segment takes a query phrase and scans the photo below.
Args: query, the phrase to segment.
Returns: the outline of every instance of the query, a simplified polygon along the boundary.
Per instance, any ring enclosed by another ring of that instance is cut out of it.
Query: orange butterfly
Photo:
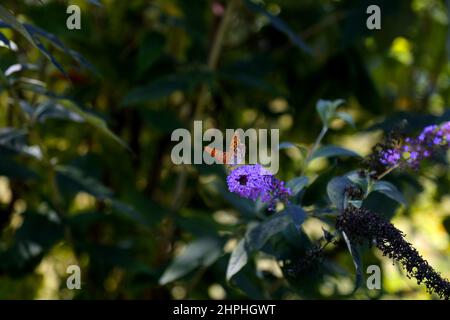
[[[217,160],[217,163],[224,164],[230,166],[234,166],[241,163],[245,158],[245,153],[246,151],[245,144],[242,143],[237,132],[233,136],[228,150],[227,152],[221,151],[211,147],[207,146],[203,150],[209,154],[209,155]]]

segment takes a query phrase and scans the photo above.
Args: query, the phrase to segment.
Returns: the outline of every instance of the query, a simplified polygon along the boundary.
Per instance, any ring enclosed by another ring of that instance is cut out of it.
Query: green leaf
[[[138,220],[142,221],[141,223],[150,227],[154,227],[156,223],[158,223],[165,217],[169,215],[167,209],[161,206],[157,203],[152,200],[146,195],[134,190],[127,190],[123,195],[122,193],[121,199],[125,205],[125,210],[117,213],[127,214],[136,221]],[[116,201],[115,208],[118,212],[120,208],[120,201]],[[125,204],[133,204],[131,206]]]
[[[124,141],[117,136],[111,131],[109,129],[105,121],[101,118],[84,110],[77,102],[69,98],[55,93],[47,90],[40,86],[28,84],[21,86],[24,90],[29,90],[36,93],[40,95],[46,96],[56,101],[59,101],[61,106],[68,110],[70,112],[79,116],[85,122],[92,126],[98,130],[104,135],[117,143],[128,150],[129,148]]]
[[[284,213],[280,213],[275,215],[267,220],[250,229],[246,236],[248,247],[250,251],[260,250],[272,236],[284,230],[288,225],[292,223],[292,220],[290,216]]]
[[[26,274],[32,273],[43,257],[53,246],[63,239],[64,235],[64,227],[58,219],[53,213],[40,213],[28,211],[22,214],[23,222],[14,235],[12,244],[7,249],[3,244],[0,250],[0,272],[6,272],[12,276],[20,276]]]
[[[26,136],[27,132],[27,131],[9,127],[5,128],[0,128],[0,145],[7,145],[14,142],[18,139],[20,139]]]
[[[407,202],[402,193],[398,190],[396,186],[389,182],[385,181],[377,181],[373,186],[373,187],[372,191],[376,191],[381,193],[394,200],[400,203],[400,204],[407,205]]]
[[[14,15],[1,5],[0,6],[0,19],[12,28],[21,34],[35,47],[50,61],[54,64],[56,68],[64,74],[65,74],[64,70],[52,55],[48,51],[39,40],[37,37],[33,36],[25,26],[16,19]]]
[[[32,70],[39,70],[39,66],[35,64],[23,63],[17,63],[19,64],[14,64],[9,66],[6,70],[4,74],[6,77],[10,77],[15,74],[23,71]]]
[[[173,130],[180,128],[184,128],[183,124],[178,118],[176,112],[166,108],[159,110],[152,110],[143,106],[142,108],[139,108],[139,113],[146,124],[152,127],[152,129],[158,130],[158,131],[171,134]]]
[[[289,206],[284,211],[255,226],[250,227],[244,239],[241,239],[237,246],[232,253],[227,268],[227,280],[229,280],[245,266],[248,260],[248,256],[252,253],[262,248],[272,236],[285,230],[293,222],[299,226],[302,224],[306,216],[303,210],[297,206]]]
[[[280,144],[279,145],[278,149],[280,150],[292,148],[299,148],[299,145],[295,144],[291,142],[283,142]]]
[[[346,206],[346,201],[347,201],[345,193],[345,189],[353,184],[352,183],[347,177],[335,177],[328,183],[327,188],[327,192],[328,196],[333,204],[340,210],[343,210]]]
[[[124,202],[112,198],[106,201],[115,212],[123,216],[140,225],[148,227],[153,227],[154,223],[153,219],[149,216],[143,214],[134,207]]]
[[[141,76],[146,71],[160,58],[163,53],[165,44],[165,37],[161,34],[156,32],[152,32],[149,34],[147,34],[141,42],[138,57],[138,76]]]
[[[286,183],[286,187],[290,188],[293,197],[295,197],[297,195],[308,185],[309,181],[308,177],[304,176],[300,176],[291,180]]]
[[[2,6],[0,4],[0,20],[2,20],[2,27],[7,28],[11,28],[18,32],[23,36],[49,60],[61,73],[66,74],[63,68],[57,60],[43,44],[40,39],[43,38],[49,41],[53,46],[62,51],[81,65],[93,71],[96,71],[94,67],[79,53],[65,46],[62,41],[60,41],[58,37],[38,27],[25,23],[19,22],[12,13]]]
[[[302,153],[302,155],[306,155],[308,151],[309,150],[305,147],[301,145],[290,142],[283,142],[279,144],[278,149],[281,150],[286,149],[295,148],[299,149]]]
[[[69,180],[77,186],[80,191],[86,192],[104,201],[117,213],[141,225],[152,227],[155,223],[152,217],[142,213],[133,206],[119,200],[114,199],[112,191],[100,182],[93,178],[85,175],[82,171],[75,167],[69,166],[57,166],[56,169],[58,175],[62,176]],[[162,210],[161,208],[153,207],[154,210]]]
[[[111,131],[108,127],[105,121],[101,118],[84,110],[79,106],[77,102],[70,99],[64,96],[59,95],[45,89],[39,86],[33,85],[27,85],[22,87],[23,89],[32,91],[41,95],[49,97],[60,102],[60,106],[64,107],[68,111],[72,113],[72,118],[74,114],[79,116],[82,120],[95,128],[101,132],[104,135],[117,143],[128,150],[130,150],[126,143]]]
[[[341,99],[340,99],[332,101],[328,100],[319,100],[316,105],[316,109],[321,119],[323,124],[325,127],[329,127],[330,123],[336,116],[336,111],[337,107],[344,103],[345,101]]]
[[[221,196],[242,214],[248,217],[254,217],[256,213],[255,205],[251,200],[243,198],[234,193],[229,192],[229,191],[220,181],[215,181],[214,184]]]
[[[49,214],[43,214],[31,212],[26,212],[23,217],[24,218],[24,222],[14,235],[18,241],[31,242],[37,244],[44,249],[48,249],[59,240],[62,239],[64,234],[62,225],[58,218]]]
[[[304,161],[308,158],[309,149],[301,145],[292,143],[293,142],[283,142],[279,145],[278,149],[281,150],[285,149],[296,148],[300,151],[302,159],[302,165],[304,165]]]
[[[3,149],[7,152],[11,152],[15,154],[19,154],[28,156],[40,160],[42,159],[42,152],[39,146],[30,146],[26,144],[27,131],[14,128],[0,128],[0,150]]]
[[[305,211],[300,206],[292,205],[287,205],[286,209],[282,212],[284,212],[289,216],[290,216],[295,225],[298,230],[307,217],[307,215]]]
[[[156,80],[145,86],[134,89],[126,96],[122,102],[122,106],[128,106],[145,102],[158,100],[167,97],[176,91],[183,91],[190,92],[201,84],[204,83],[210,83],[213,79],[211,72],[196,71],[198,72],[187,72],[165,76]]]
[[[325,171],[320,174],[310,183],[306,189],[302,198],[302,206],[319,206],[324,207],[330,205],[329,198],[324,191],[327,187],[328,183],[338,174],[337,166],[333,163],[332,165],[328,167]]]
[[[99,266],[119,267],[131,271],[129,272],[134,272],[137,270],[149,269],[141,263],[135,260],[130,249],[131,248],[125,248],[118,246],[92,243],[86,242],[88,243],[80,243],[79,248],[80,252],[87,253],[89,257],[90,264],[93,269]]]
[[[450,109],[446,108],[444,112],[438,116],[430,114],[426,114],[419,112],[396,112],[386,117],[367,128],[366,131],[370,131],[383,130],[387,132],[394,130],[398,128],[399,124],[407,124],[407,126],[402,127],[402,132],[406,134],[412,134],[419,130],[423,129],[426,126],[434,124],[438,125],[443,122],[450,120]]]
[[[12,13],[11,13],[5,8],[1,5],[0,6],[0,19],[2,20],[24,36],[31,44],[35,45],[34,40],[31,35],[22,24],[18,21],[17,20]]]
[[[9,156],[1,154],[0,157],[0,176],[5,176],[13,179],[30,180],[34,180],[39,178],[39,176],[36,172],[24,165],[16,161],[15,161],[14,157]]]
[[[207,267],[211,265],[219,258],[222,253],[222,245],[218,238],[205,237],[194,241],[187,245],[181,253],[181,254],[175,257],[175,258],[165,271],[159,280],[159,285],[165,285],[182,277],[200,266]]]
[[[355,124],[352,116],[349,114],[345,112],[336,112],[335,116],[340,119],[347,123],[349,125],[353,128],[355,128]]]
[[[245,3],[248,8],[254,12],[261,14],[267,18],[268,18],[273,27],[279,31],[285,34],[293,44],[305,52],[311,55],[315,52],[302,40],[300,36],[289,27],[283,20],[267,11],[264,7],[256,4],[249,0],[245,0]]]
[[[246,243],[245,238],[240,240],[236,247],[232,252],[229,260],[226,273],[226,278],[228,282],[234,275],[235,275],[247,264],[248,260],[248,251],[246,247]]]
[[[349,200],[348,203],[357,208],[361,208],[363,204],[363,201],[361,200]]]
[[[356,273],[355,280],[355,287],[353,291],[353,294],[359,288],[360,288],[363,282],[363,273],[361,256],[359,251],[350,241],[348,237],[345,232],[342,232],[343,237],[347,245],[347,247],[352,257],[355,268]]]
[[[359,154],[353,151],[337,146],[332,145],[328,145],[322,147],[318,149],[312,154],[311,159],[312,160],[318,158],[324,157],[328,158],[331,157],[339,157],[343,156],[354,157],[361,157]]]
[[[148,101],[156,100],[167,97],[171,94],[178,90],[182,91],[186,90],[188,86],[182,79],[178,79],[175,77],[167,77],[155,81],[146,86],[138,88],[133,90],[127,95],[123,101],[123,106],[140,103]]]
[[[87,0],[88,2],[94,5],[101,7],[102,5],[103,4],[99,1],[101,0]]]
[[[26,29],[32,36],[36,44],[43,54],[47,54],[54,65],[64,74],[65,72],[56,60],[50,53],[47,48],[43,45],[39,39],[41,37],[47,40],[56,48],[72,58],[80,65],[92,71],[97,72],[96,68],[89,62],[79,53],[67,47],[58,37],[53,34],[46,31],[36,26],[25,23],[23,25]]]
[[[49,119],[54,119],[67,120],[80,123],[85,121],[80,115],[76,113],[69,110],[62,105],[54,101],[49,100],[38,105],[34,111],[32,115],[33,120],[42,123]]]
[[[81,190],[90,194],[100,199],[111,199],[113,194],[111,190],[106,187],[100,182],[93,178],[86,176],[82,171],[75,167],[69,166],[57,166],[56,169],[57,173],[69,179],[77,185]]]
[[[68,103],[62,103],[61,105],[68,110],[76,114],[81,117],[84,121],[92,126],[98,130],[104,135],[117,143],[128,150],[130,150],[126,143],[112,132],[108,127],[105,121],[97,116],[87,112],[82,109],[73,101],[69,100],[64,100]]]
[[[6,47],[10,49],[11,49],[11,44],[9,40],[4,34],[0,32],[0,47]]]
[[[241,87],[246,87],[268,93],[274,96],[279,96],[283,94],[273,85],[264,80],[258,75],[251,75],[247,73],[237,72],[222,72],[217,75],[224,80],[228,80],[229,82],[240,86]]]

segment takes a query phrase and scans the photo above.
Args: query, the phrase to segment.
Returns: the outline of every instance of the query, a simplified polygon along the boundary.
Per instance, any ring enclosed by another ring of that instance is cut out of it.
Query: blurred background
[[[325,141],[366,155],[386,132],[406,118],[405,130],[414,133],[426,125],[450,120],[450,68],[449,1],[435,0],[366,1],[362,0],[175,0],[30,1],[4,0],[0,5],[10,10],[18,21],[32,27],[33,41],[4,25],[0,25],[0,67],[4,80],[0,89],[0,299],[253,299],[368,298],[391,299],[428,299],[432,298],[397,266],[373,249],[364,250],[364,265],[378,264],[382,271],[382,290],[369,292],[362,289],[350,296],[354,279],[353,263],[343,243],[327,250],[326,263],[329,267],[318,276],[288,282],[272,254],[256,253],[242,271],[229,283],[225,276],[230,253],[255,218],[253,205],[228,193],[225,184],[225,170],[220,166],[175,166],[170,160],[172,130],[191,127],[193,119],[204,120],[205,126],[219,128],[280,128],[281,140],[311,146],[322,127],[314,106],[319,99],[346,99],[342,109],[355,117],[356,129],[336,120]],[[450,185],[448,165],[445,159],[418,172],[398,172],[390,178],[406,196],[409,206],[401,207],[381,194],[368,199],[371,208],[389,217],[425,257],[443,276],[450,277]],[[324,182],[333,176],[362,166],[356,159],[317,159],[306,172],[312,182],[302,201],[305,207],[328,201]],[[289,180],[301,174],[301,152],[295,148],[280,151],[280,179]],[[67,30],[66,23],[68,2],[81,7],[81,30]],[[81,267],[82,290],[66,289],[67,267],[74,264]],[[366,8],[373,3],[381,7],[381,30],[368,30]],[[301,234],[312,240],[321,236],[322,222],[306,220]]]

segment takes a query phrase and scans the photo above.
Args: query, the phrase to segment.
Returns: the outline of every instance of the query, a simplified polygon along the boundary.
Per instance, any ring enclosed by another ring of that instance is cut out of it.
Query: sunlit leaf
[[[176,257],[164,272],[159,280],[159,285],[165,285],[184,276],[190,272],[201,266],[207,267],[214,263],[219,258],[222,253],[221,242],[217,238],[205,237],[194,241],[187,245],[181,253],[181,254]]]
[[[77,168],[72,166],[57,166],[56,169],[57,173],[65,178],[70,180],[76,187],[80,191],[86,192],[96,197],[97,199],[102,200],[113,209],[113,211],[141,225],[149,227],[153,226],[154,222],[149,215],[144,215],[133,206],[114,198],[113,192],[99,181],[92,177],[87,176],[86,174]]]
[[[377,191],[396,201],[400,203],[400,204],[407,205],[407,202],[402,193],[398,190],[396,186],[389,182],[385,181],[377,181],[373,186],[373,191]]]
[[[297,229],[299,229],[307,217],[307,215],[305,211],[300,206],[294,205],[287,205],[286,209],[282,212],[284,212],[289,216],[290,216],[294,223]]]
[[[79,53],[67,47],[58,37],[53,34],[46,31],[36,26],[28,24],[24,24],[24,26],[33,37],[36,42],[39,44],[38,37],[42,37],[48,40],[55,47],[69,56],[73,59],[80,65],[92,71],[96,72],[96,68]],[[41,51],[45,51],[51,57],[52,57],[51,61],[58,63],[52,56],[44,46],[40,44]]]
[[[23,220],[22,224],[15,233],[12,244],[6,249],[2,247],[0,250],[0,272],[6,272],[11,275],[23,275],[32,272],[39,263],[45,254],[59,241],[63,239],[64,233],[63,225],[50,216],[35,212],[27,211],[21,215]]]
[[[319,148],[312,154],[310,159],[312,160],[317,158],[326,157],[326,158],[333,157],[340,157],[344,156],[351,157],[359,157],[361,156],[357,153],[353,151],[337,146],[332,145],[328,145]]]
[[[91,194],[100,199],[108,199],[112,198],[113,194],[111,190],[106,187],[100,182],[93,178],[86,176],[82,171],[75,167],[71,166],[57,166],[56,169],[57,172],[67,178],[68,178],[79,186],[80,190]]]
[[[327,192],[328,196],[333,204],[340,210],[342,210],[345,208],[347,199],[345,192],[346,188],[352,185],[352,182],[346,177],[335,177],[328,183],[327,188]]]
[[[39,146],[31,146],[27,145],[26,139],[27,135],[27,131],[14,128],[0,128],[0,148],[3,148],[11,152],[29,156],[38,159],[42,159],[42,152]]]
[[[46,101],[46,102],[39,104],[33,113],[32,118],[40,122],[44,122],[48,119],[54,119],[69,120],[75,122],[84,122],[85,120],[78,114],[67,109],[63,106],[54,101]]]
[[[279,144],[279,150],[287,149],[292,148],[297,148],[301,149],[303,147],[299,145],[291,142],[283,142]]]
[[[8,77],[16,73],[28,70],[38,70],[38,66],[34,64],[16,64],[9,66],[4,73],[6,77]]]
[[[236,247],[232,252],[228,263],[226,274],[226,278],[228,281],[236,274],[247,264],[248,260],[248,252],[247,252],[245,239],[241,239],[238,243]]]
[[[342,232],[343,237],[346,243],[348,249],[352,257],[356,273],[355,278],[355,283],[354,292],[359,288],[360,288],[363,282],[363,278],[362,263],[361,256],[359,250],[353,245],[348,237],[345,232]]]
[[[261,249],[271,237],[280,232],[284,230],[288,225],[292,223],[291,217],[287,214],[278,214],[261,223],[254,227],[247,233],[246,237],[249,250],[253,251]]]
[[[8,48],[11,48],[9,39],[2,33],[0,31],[0,46],[4,46]]]
[[[291,180],[286,183],[286,187],[290,188],[293,197],[294,196],[295,197],[297,195],[308,185],[309,181],[308,177],[304,176],[300,176],[302,177],[298,177]]]
[[[336,111],[337,107],[338,107],[345,102],[344,100],[340,99],[332,101],[328,100],[319,100],[316,105],[316,109],[322,121],[324,126],[328,127],[330,126],[330,122],[336,117]]]
[[[345,112],[336,112],[335,116],[340,119],[342,120],[352,127],[355,128],[355,124],[352,116],[349,114]]]
[[[65,100],[61,105],[69,111],[75,113],[80,117],[87,123],[94,127],[106,136],[116,142],[123,147],[129,149],[126,143],[111,131],[108,127],[105,121],[97,116],[87,112],[82,109],[74,102],[69,100]]]
[[[47,39],[57,48],[71,57],[81,65],[94,71],[95,71],[95,68],[77,52],[67,47],[54,35],[38,27],[28,24],[23,24],[17,20],[13,14],[4,7],[0,5],[0,18],[3,22],[2,27],[9,27],[20,33],[23,36],[47,58],[61,73],[66,74],[64,69],[59,62],[50,52],[45,46],[40,39],[40,37]]]

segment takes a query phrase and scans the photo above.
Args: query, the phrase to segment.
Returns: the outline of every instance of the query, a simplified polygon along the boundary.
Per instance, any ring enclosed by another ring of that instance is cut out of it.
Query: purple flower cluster
[[[279,201],[285,202],[291,194],[290,188],[285,187],[284,182],[279,180],[273,176],[273,174],[258,164],[254,165],[246,165],[238,167],[231,171],[227,178],[227,183],[229,191],[237,194],[242,197],[255,201],[259,198],[264,202],[269,204],[269,210],[274,210],[276,203]]]
[[[437,152],[450,148],[450,122],[446,122],[440,126],[434,125],[427,126],[416,138],[405,138],[402,143],[395,147],[383,150],[380,153],[380,161],[384,166],[389,167],[401,166],[413,168],[417,168],[422,160],[432,157]]]

